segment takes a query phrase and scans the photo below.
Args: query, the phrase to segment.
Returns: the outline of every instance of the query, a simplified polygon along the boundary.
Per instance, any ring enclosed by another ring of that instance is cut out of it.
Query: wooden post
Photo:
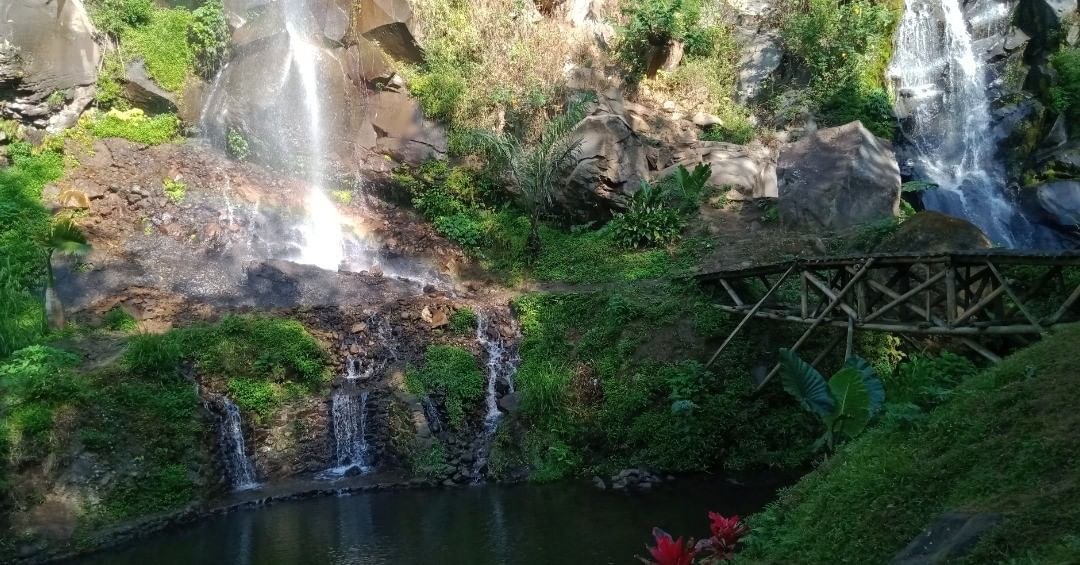
[[[857,272],[831,301],[790,349],[794,353],[809,337],[812,333],[824,320],[827,315],[835,308],[854,285],[869,269],[874,263],[875,259],[871,257],[864,262],[862,266]],[[771,379],[780,370],[780,365],[778,362],[761,383],[756,387],[755,391],[759,390],[767,384]]]
[[[951,328],[956,317],[957,300],[956,299],[956,273],[951,259],[945,263],[946,275],[946,325]]]
[[[991,261],[987,259],[986,263],[993,274],[998,280],[1007,293],[1017,306],[1020,311],[1031,324],[1039,329],[1040,333],[1045,332],[1037,320],[1027,309],[1023,303],[1012,290],[1005,279]]]
[[[784,273],[780,278],[753,307],[745,316],[731,333],[720,346],[709,360],[705,366],[706,369],[713,364],[720,354],[742,328],[758,311],[766,301],[779,287],[786,279],[793,270],[797,267],[797,263],[793,263]]]

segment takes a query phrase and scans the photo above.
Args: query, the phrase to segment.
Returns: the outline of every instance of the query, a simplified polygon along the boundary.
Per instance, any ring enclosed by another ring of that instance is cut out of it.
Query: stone
[[[607,486],[605,482],[601,477],[597,476],[593,476],[591,480],[593,485],[600,490],[606,490]]]
[[[512,413],[516,412],[520,409],[521,401],[521,397],[519,392],[512,392],[501,397],[498,401],[498,407],[502,410],[508,413]]]
[[[1055,37],[1065,18],[1077,11],[1077,0],[1026,0],[1018,3],[1015,14],[1015,20],[1019,28],[1030,37],[1036,52],[1047,53],[1056,46],[1057,38]]]
[[[999,524],[1003,519],[1002,515],[994,513],[972,513],[948,512],[940,516],[921,534],[913,540],[892,559],[891,565],[934,565],[954,561],[969,553],[982,535]]]
[[[771,33],[754,33],[742,46],[739,66],[736,98],[741,103],[745,103],[755,98],[761,91],[762,86],[769,77],[779,68],[783,54],[778,37]]]
[[[1080,223],[1080,181],[1070,180],[1063,180],[1045,183],[1035,188],[1036,199],[1047,223],[1051,226],[1060,229],[1069,231],[1076,230]]]
[[[699,164],[708,164],[711,168],[710,184],[717,187],[727,186],[733,188],[726,194],[729,199],[738,201],[762,198],[774,198],[778,197],[775,151],[760,145],[742,146],[728,143],[701,141],[694,148],[678,155],[675,165],[659,172],[654,178],[659,179],[671,174],[679,164],[691,170]]]
[[[123,90],[124,97],[131,101],[133,105],[151,114],[173,112],[177,110],[176,95],[162,88],[148,76],[143,59],[136,59],[126,66]]]
[[[443,127],[425,118],[419,104],[407,94],[402,92],[382,91],[368,97],[367,118],[378,137],[377,146],[379,151],[388,154],[399,161],[416,164],[435,158],[440,158],[446,155],[448,144],[448,137]]]
[[[932,211],[921,211],[902,223],[897,230],[878,245],[874,251],[880,253],[901,253],[906,252],[937,253],[989,249],[993,247],[992,242],[977,226],[963,219]]]
[[[891,143],[875,136],[857,121],[842,126],[818,130],[781,150],[777,166],[777,175],[780,217],[785,226],[800,228],[838,230],[899,215],[900,188],[901,182],[899,168]]]
[[[367,323],[357,323],[353,324],[350,328],[350,333],[357,334],[366,332],[368,328]]]
[[[423,62],[424,52],[415,39],[411,30],[413,15],[408,0],[361,0],[359,21],[357,31],[365,38],[379,45],[381,49],[394,58],[410,64],[419,64]]]
[[[722,121],[720,118],[714,115],[702,112],[698,112],[692,116],[691,121],[697,126],[703,129],[716,125],[721,125]]]
[[[675,102],[669,100],[662,103],[662,107],[665,111],[669,112],[673,112],[676,110],[676,106]]]
[[[376,44],[359,35],[355,45],[350,46],[347,51],[349,73],[355,82],[363,81],[374,87],[382,87],[388,85],[396,75],[388,58]]]
[[[625,209],[631,196],[640,188],[640,182],[648,177],[648,163],[644,143],[621,116],[607,112],[587,117],[575,127],[573,134],[581,138],[578,162],[555,195],[556,204],[567,213],[580,218],[607,218],[614,211]]]
[[[95,84],[102,55],[101,49],[94,39],[94,28],[82,2],[65,2],[49,3],[32,0],[9,0],[5,5],[0,24],[0,91],[5,92],[5,113],[41,127],[47,126],[49,116],[63,109],[67,104],[57,107],[48,103],[48,98],[57,91],[66,92],[70,101],[77,87],[91,87]]]

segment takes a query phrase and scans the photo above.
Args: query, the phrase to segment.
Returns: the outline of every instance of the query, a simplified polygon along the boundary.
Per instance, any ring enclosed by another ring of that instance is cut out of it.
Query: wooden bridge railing
[[[914,254],[888,254],[848,257],[800,259],[779,263],[703,273],[695,277],[701,284],[717,286],[718,309],[745,316],[709,361],[710,365],[751,318],[803,323],[809,326],[791,348],[797,351],[820,326],[847,328],[847,350],[850,355],[855,330],[875,330],[903,334],[952,336],[990,360],[999,361],[998,356],[980,342],[989,337],[1038,336],[1054,326],[1080,319],[1080,252],[1050,253],[994,251],[926,255]],[[763,386],[780,370],[777,364],[757,386]],[[812,364],[817,364],[839,341],[835,340]]]

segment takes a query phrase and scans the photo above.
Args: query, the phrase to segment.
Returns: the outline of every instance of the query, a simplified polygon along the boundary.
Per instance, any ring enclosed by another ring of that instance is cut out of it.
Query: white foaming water
[[[310,159],[306,169],[309,185],[304,201],[306,218],[299,228],[303,240],[297,262],[314,265],[327,270],[338,270],[345,257],[345,243],[342,228],[344,219],[322,187],[325,153],[318,76],[318,67],[321,50],[298,32],[292,21],[285,23],[289,38],[290,69],[296,70],[303,87],[304,109],[307,116],[306,134]],[[294,10],[287,10],[289,17],[294,17]],[[294,0],[290,4],[298,3]]]
[[[906,6],[897,32],[894,57],[888,72],[896,82],[898,112],[907,118],[902,123],[907,146],[904,150],[907,164],[911,165],[916,178],[936,183],[940,188],[925,193],[924,200],[928,208],[964,218],[979,226],[994,242],[1013,247],[1027,245],[1031,227],[1005,195],[1006,177],[1004,167],[996,158],[996,142],[991,131],[990,103],[986,94],[986,68],[973,52],[972,39],[958,0],[906,0]],[[990,10],[980,16],[979,26],[995,26],[993,19],[1007,17],[1008,10]]]
[[[219,435],[220,447],[224,456],[224,461],[231,485],[234,491],[250,490],[259,487],[255,470],[246,453],[245,440],[243,433],[241,416],[238,407],[227,398],[222,395],[217,398],[223,410],[219,424]]]
[[[353,393],[347,389],[352,387],[344,387],[332,397],[332,407],[331,412],[335,445],[335,466],[322,474],[320,478],[334,478],[345,476],[350,470],[355,469],[361,473],[371,472],[369,448],[367,440],[368,391],[363,391],[358,394]]]
[[[479,439],[480,449],[473,467],[474,480],[480,481],[482,469],[486,466],[491,443],[502,415],[498,405],[497,386],[500,379],[506,383],[508,391],[514,392],[513,380],[520,359],[514,347],[504,339],[497,328],[491,326],[489,319],[483,312],[477,312],[477,324],[476,339],[487,354],[487,365],[488,374],[485,401],[487,410]]]

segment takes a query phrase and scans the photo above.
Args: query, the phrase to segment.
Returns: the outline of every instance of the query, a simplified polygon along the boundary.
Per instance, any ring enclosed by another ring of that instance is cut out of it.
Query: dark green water
[[[600,491],[583,484],[488,486],[451,490],[387,492],[292,502],[230,514],[80,560],[79,565],[116,565],[230,564],[241,565],[328,564],[433,564],[456,565],[511,564],[632,564],[634,554],[644,554],[652,526],[659,526],[676,535],[703,536],[708,532],[707,510],[744,515],[761,509],[773,496],[779,482],[738,487],[724,482],[684,481],[643,496]]]

